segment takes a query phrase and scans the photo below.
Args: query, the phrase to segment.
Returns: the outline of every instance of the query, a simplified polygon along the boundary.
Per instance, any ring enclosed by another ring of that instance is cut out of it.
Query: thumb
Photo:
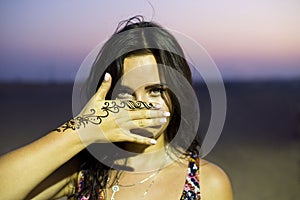
[[[103,82],[102,82],[100,87],[98,89],[95,95],[97,100],[104,100],[111,86],[112,78],[110,74],[109,73],[105,73]]]

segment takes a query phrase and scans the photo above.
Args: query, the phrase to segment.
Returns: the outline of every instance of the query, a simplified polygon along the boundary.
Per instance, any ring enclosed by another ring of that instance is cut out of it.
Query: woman
[[[199,142],[195,136],[198,126],[198,113],[196,101],[191,90],[191,73],[180,46],[172,35],[161,27],[151,22],[145,22],[142,17],[137,16],[121,23],[116,32],[104,45],[94,63],[83,93],[88,101],[84,101],[80,112],[72,119],[40,139],[24,147],[9,153],[1,157],[0,162],[1,178],[7,182],[1,184],[0,194],[6,199],[52,199],[67,196],[71,199],[183,199],[189,200],[196,199],[211,199],[227,200],[232,198],[231,185],[226,175],[219,167],[199,158]]]

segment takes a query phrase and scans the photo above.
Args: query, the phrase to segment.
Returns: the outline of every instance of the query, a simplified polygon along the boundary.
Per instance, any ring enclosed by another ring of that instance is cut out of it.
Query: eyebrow
[[[154,84],[152,85],[147,86],[146,85],[145,90],[149,90],[155,88],[159,88],[166,89],[168,88],[167,85],[163,84]],[[123,92],[132,93],[133,95],[134,91],[132,88],[131,88],[127,86],[123,86],[122,84],[118,90],[119,92]]]
[[[145,89],[147,90],[155,88],[160,88],[165,89],[168,87],[164,84],[154,84],[152,85],[146,86]]]

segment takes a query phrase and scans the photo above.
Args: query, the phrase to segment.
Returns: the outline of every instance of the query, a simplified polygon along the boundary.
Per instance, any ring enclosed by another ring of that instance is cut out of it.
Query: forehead
[[[121,80],[121,84],[125,86],[127,86],[133,89],[143,86],[148,85],[155,84],[159,84],[160,82],[159,74],[158,69],[157,63],[154,56],[151,54],[144,54],[142,55],[136,55],[127,57],[124,59],[123,68],[123,75]]]

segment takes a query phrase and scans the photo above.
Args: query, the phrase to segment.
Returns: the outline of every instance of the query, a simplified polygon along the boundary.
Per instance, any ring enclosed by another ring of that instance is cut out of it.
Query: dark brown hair
[[[178,76],[177,73],[184,77],[191,86],[192,81],[190,68],[185,58],[182,49],[173,35],[156,23],[144,21],[143,16],[136,16],[120,23],[116,31],[108,41],[104,45],[98,55],[94,63],[87,83],[86,90],[88,98],[92,97],[97,89],[103,81],[105,72],[109,73],[113,76],[111,89],[105,99],[112,99],[112,91],[123,73],[123,62],[126,57],[137,54],[143,54],[150,53],[154,55],[157,63],[167,67],[159,67],[160,79],[166,81],[165,85],[172,85],[172,88],[167,89],[165,97],[171,99],[172,111],[171,109],[172,116],[165,135],[165,140],[169,142],[173,140],[177,133],[180,125],[186,134],[180,136],[171,146],[179,151],[182,149],[187,149],[184,153],[187,155],[191,153],[198,155],[200,146],[197,138],[190,140],[189,134],[197,131],[199,125],[194,123],[193,118],[198,113],[191,113],[187,119],[182,119],[181,110],[182,104],[191,104],[195,103],[186,93],[186,86]],[[90,159],[86,161],[82,170],[85,170],[86,178],[85,188],[79,193],[83,194],[90,194],[90,199],[98,199],[98,191],[106,185],[106,179],[109,168],[103,165],[95,159]],[[175,86],[176,94],[172,91]],[[94,83],[99,83],[94,87]],[[80,194],[76,194],[75,196],[80,196]]]

